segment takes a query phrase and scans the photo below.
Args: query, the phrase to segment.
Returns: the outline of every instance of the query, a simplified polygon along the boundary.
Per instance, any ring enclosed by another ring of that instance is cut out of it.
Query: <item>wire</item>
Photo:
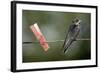
[[[79,38],[81,39],[77,39],[74,41],[88,41],[92,39],[86,38],[87,39],[83,38]],[[53,41],[46,41],[47,43],[52,42],[50,43],[57,42],[64,42],[64,40],[57,40]],[[23,44],[27,44],[36,43],[40,43],[37,41],[33,41],[35,42],[23,42]]]
[[[76,41],[81,41],[81,40],[85,41],[92,40],[87,38],[86,39],[82,38],[84,39],[76,39]]]

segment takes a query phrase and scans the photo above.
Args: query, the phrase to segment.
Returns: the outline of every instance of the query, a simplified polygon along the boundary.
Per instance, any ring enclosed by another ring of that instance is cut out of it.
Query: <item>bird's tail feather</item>
[[[73,40],[68,40],[68,41],[64,47],[64,52],[65,54],[67,50],[70,46],[72,44]]]

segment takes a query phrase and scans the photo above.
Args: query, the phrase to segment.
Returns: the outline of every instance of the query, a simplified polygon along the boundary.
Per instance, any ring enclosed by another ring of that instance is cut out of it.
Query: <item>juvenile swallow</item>
[[[76,39],[79,34],[80,30],[80,24],[81,20],[80,20],[76,18],[76,19],[73,20],[71,25],[69,27],[68,32],[65,38],[64,45],[63,43],[64,53],[66,53],[68,49],[71,45]]]

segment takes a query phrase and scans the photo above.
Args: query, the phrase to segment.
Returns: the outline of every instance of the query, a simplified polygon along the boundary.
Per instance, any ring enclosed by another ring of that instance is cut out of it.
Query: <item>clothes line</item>
[[[79,38],[74,41],[88,41],[92,39],[87,38]],[[51,42],[49,43],[58,42],[64,42],[64,40],[56,40],[52,41],[46,41],[47,43]],[[23,42],[23,44],[29,44],[36,43],[40,43],[37,41],[33,41],[35,42]]]

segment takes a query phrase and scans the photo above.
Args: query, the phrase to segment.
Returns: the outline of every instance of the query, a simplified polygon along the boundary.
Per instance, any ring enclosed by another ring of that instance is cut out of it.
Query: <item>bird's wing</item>
[[[70,38],[70,32],[72,31],[70,31],[72,27],[73,26],[69,26],[69,28],[64,41],[63,48],[65,46],[67,41],[68,41],[68,38]]]
[[[77,36],[79,35],[80,29],[81,28],[77,27],[74,34],[73,35],[73,40],[76,40]]]
[[[75,27],[77,28],[72,28],[74,27],[72,25],[70,29],[69,27],[69,31],[65,39],[64,45],[63,46],[64,50],[64,54],[68,48],[76,38],[78,36],[80,29],[81,28]],[[75,29],[73,33],[72,32],[73,29],[74,29]]]
[[[68,35],[70,31],[71,26],[70,26],[66,35],[64,42],[63,47],[65,46],[67,40],[66,40],[68,37]]]

